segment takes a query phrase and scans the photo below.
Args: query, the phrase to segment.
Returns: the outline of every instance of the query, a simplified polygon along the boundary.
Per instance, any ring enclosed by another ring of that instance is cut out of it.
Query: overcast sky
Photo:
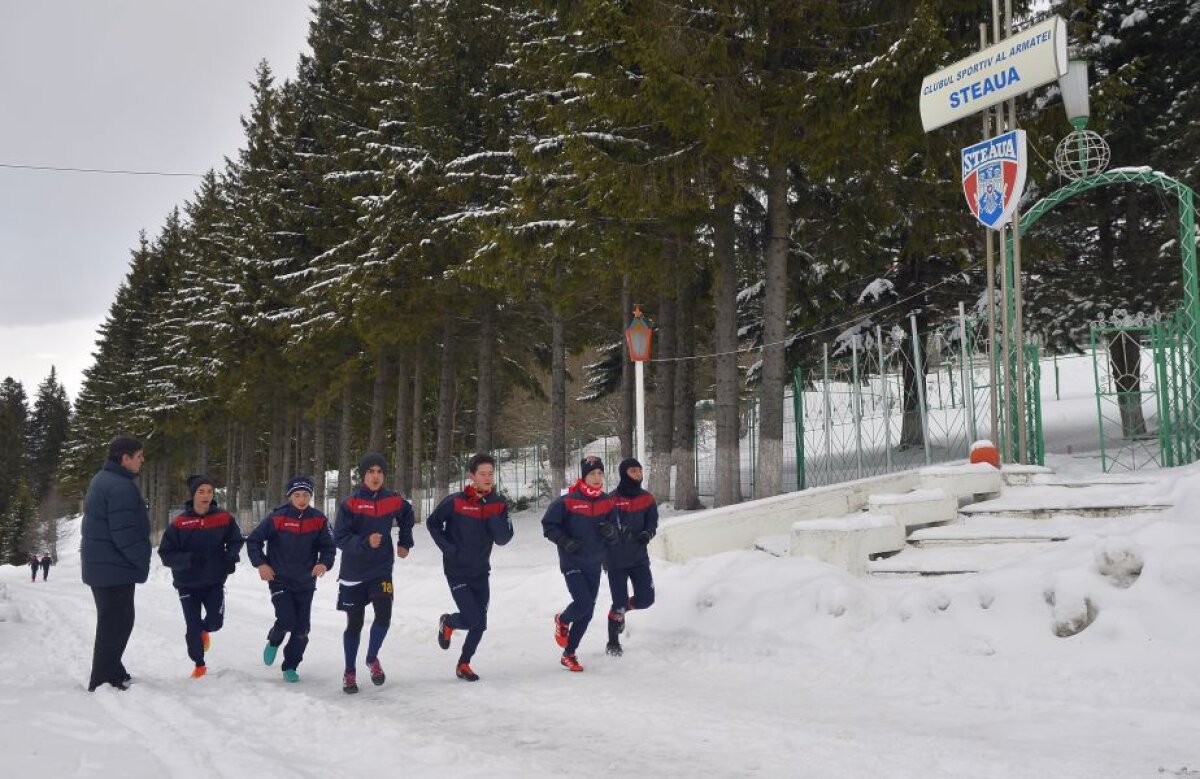
[[[294,75],[298,55],[305,49],[311,11],[307,0],[0,0],[0,164],[196,173],[218,166],[242,144],[239,116],[248,113],[255,65],[265,57],[281,81]],[[92,359],[96,328],[102,322],[126,271],[140,229],[155,237],[169,211],[189,199],[200,181],[196,178],[96,174],[0,169],[0,374],[21,380],[31,398],[53,364],[73,398]]]

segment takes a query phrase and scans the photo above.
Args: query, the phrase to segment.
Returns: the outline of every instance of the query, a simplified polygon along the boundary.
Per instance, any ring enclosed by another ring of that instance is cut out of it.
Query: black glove
[[[647,545],[653,537],[653,534],[648,530],[644,530],[636,536],[638,542],[644,545]]]
[[[603,522],[598,525],[599,534],[605,539],[610,541],[616,539],[618,534],[618,530],[616,526],[608,522]]]
[[[225,566],[225,571],[228,576],[234,574],[236,568],[237,562],[236,560],[227,560]]]
[[[566,537],[561,540],[559,544],[562,550],[568,555],[575,554],[581,548],[582,544],[578,539],[571,537]]]

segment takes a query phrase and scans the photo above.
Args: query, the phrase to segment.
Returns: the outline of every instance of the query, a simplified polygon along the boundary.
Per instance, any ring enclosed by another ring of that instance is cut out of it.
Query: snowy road
[[[1106,596],[1103,618],[1081,635],[1066,641],[1051,636],[1035,568],[935,584],[920,580],[860,581],[815,563],[744,552],[656,570],[659,605],[631,616],[623,659],[603,656],[603,605],[579,653],[587,672],[573,675],[558,667],[550,616],[567,602],[551,546],[540,538],[536,515],[516,517],[517,541],[494,554],[492,625],[473,664],[483,681],[469,685],[452,676],[458,643],[445,653],[434,642],[436,619],[451,603],[432,544],[420,527],[413,556],[396,564],[396,615],[381,657],[389,682],[350,698],[340,691],[342,615],[333,608],[334,578],[321,581],[301,684],[287,685],[259,659],[271,612],[265,586],[244,563],[228,586],[226,628],[215,635],[208,677],[193,682],[183,644],[183,622],[167,571],[155,562],[149,583],[137,590],[137,624],[125,661],[136,681],[130,691],[84,692],[95,616],[89,590],[79,582],[74,523],[67,523],[62,558],[47,583],[30,584],[24,567],[0,569],[0,605],[11,617],[0,623],[0,744],[6,776],[239,777],[421,776],[504,777],[712,776],[963,777],[1152,777],[1200,767],[1200,577],[1186,573],[1200,555],[1195,525],[1165,536],[1164,547],[1189,556],[1164,567],[1170,576]],[[1071,566],[1091,553],[1072,541],[1047,566]]]

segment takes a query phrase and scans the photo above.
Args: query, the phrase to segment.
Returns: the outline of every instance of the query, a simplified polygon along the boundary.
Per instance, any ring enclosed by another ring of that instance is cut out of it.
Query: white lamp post
[[[643,316],[640,306],[635,304],[632,319],[625,331],[627,346],[630,360],[635,364],[636,450],[637,458],[643,468],[647,467],[645,445],[645,422],[644,363],[650,360],[653,331],[652,326]]]

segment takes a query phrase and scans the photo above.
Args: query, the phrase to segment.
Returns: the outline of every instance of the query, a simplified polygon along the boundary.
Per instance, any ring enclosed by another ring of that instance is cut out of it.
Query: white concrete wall
[[[790,533],[793,524],[803,520],[846,516],[866,509],[871,494],[902,493],[915,489],[940,489],[957,504],[961,499],[969,502],[977,494],[995,494],[1001,490],[1000,472],[986,464],[964,464],[929,467],[826,486],[684,515],[664,520],[650,548],[652,554],[673,561],[679,562],[735,549],[750,549],[758,537]]]

